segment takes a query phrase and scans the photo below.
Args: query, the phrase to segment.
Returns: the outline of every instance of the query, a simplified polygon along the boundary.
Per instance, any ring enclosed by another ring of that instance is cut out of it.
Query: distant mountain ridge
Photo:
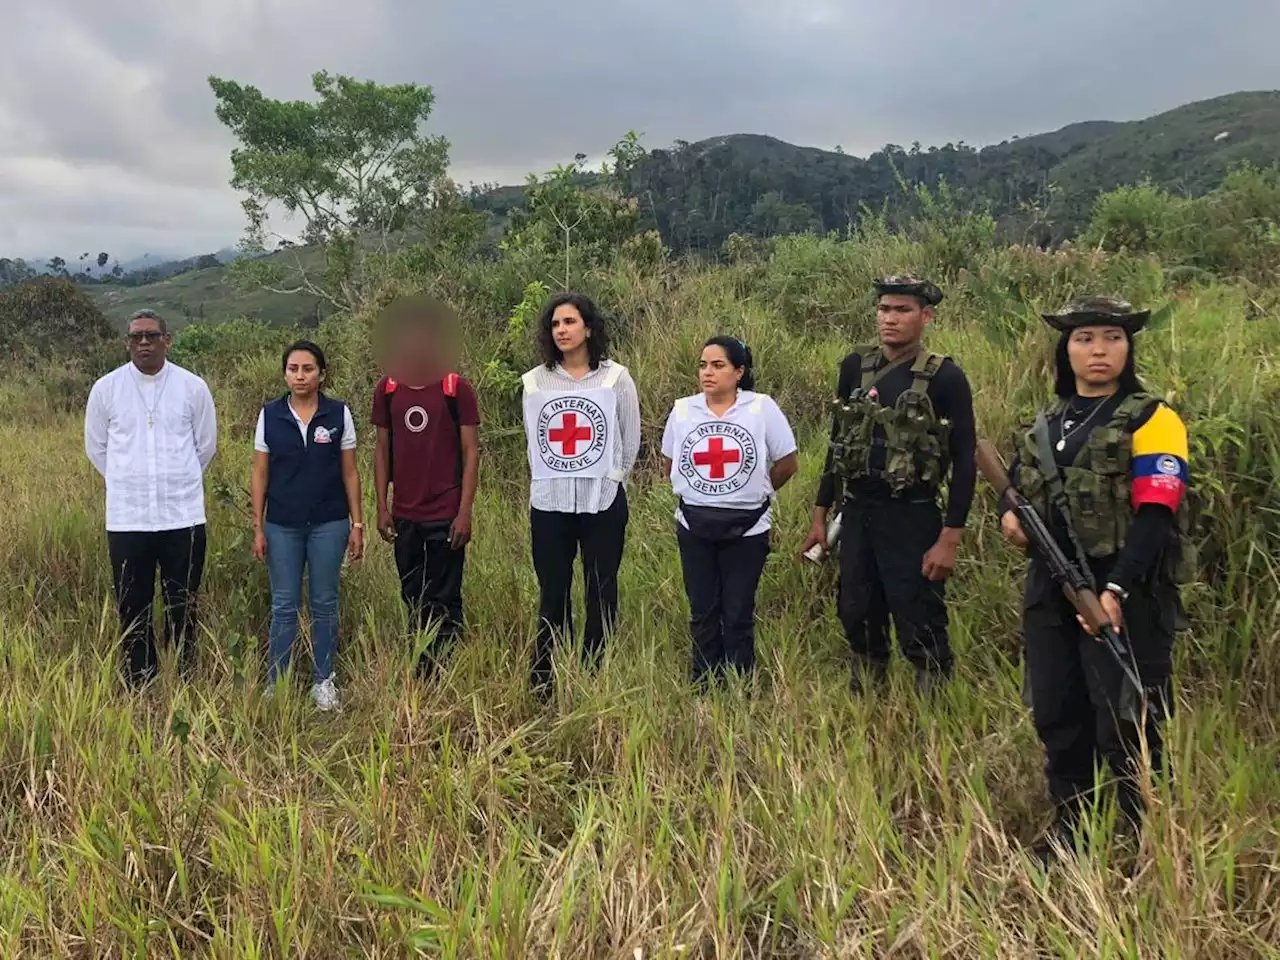
[[[914,199],[902,185],[934,187],[942,176],[967,202],[987,204],[1009,238],[1045,243],[1071,237],[1086,224],[1098,193],[1148,179],[1176,193],[1200,195],[1218,185],[1229,170],[1243,162],[1266,165],[1280,159],[1280,91],[1242,92],[1194,103],[1140,121],[1091,121],[1069,125],[1059,130],[976,149],[961,143],[930,147],[889,145],[864,159],[839,152],[789,144],[770,136],[751,134],[719,136],[650,152],[627,176],[627,193],[638,198],[649,224],[675,249],[717,249],[731,233],[767,234],[848,228],[867,209],[892,213],[910,208]]]
[[[1099,193],[1146,179],[1178,194],[1200,195],[1216,187],[1231,169],[1245,161],[1264,166],[1280,159],[1280,91],[1252,91],[1196,102],[1138,121],[1086,121],[976,149],[962,142],[929,147],[889,145],[864,158],[811,146],[798,146],[763,134],[731,134],[649,151],[625,177],[626,192],[638,200],[644,228],[657,229],[672,250],[718,252],[731,233],[764,236],[807,231],[845,230],[870,211],[895,219],[913,211],[915,185],[934,187],[944,176],[964,206],[984,205],[992,211],[1005,238],[1048,245],[1077,234],[1087,223]],[[222,281],[222,269],[206,261],[206,268],[171,274],[161,283],[124,290],[107,285],[88,288],[117,321],[126,309],[149,301],[201,320],[256,315],[277,322],[315,315],[316,304],[308,298],[241,293]],[[524,201],[524,186],[504,186],[474,194],[473,205],[492,214],[497,225]],[[220,263],[234,250],[218,251]]]

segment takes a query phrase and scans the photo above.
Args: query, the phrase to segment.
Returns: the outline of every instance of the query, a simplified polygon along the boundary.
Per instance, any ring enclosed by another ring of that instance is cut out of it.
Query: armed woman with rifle
[[[1093,787],[1095,759],[1104,758],[1119,781],[1119,807],[1136,825],[1143,807],[1136,776],[1142,726],[1153,769],[1162,765],[1161,729],[1172,703],[1172,649],[1179,606],[1178,585],[1191,558],[1185,535],[1185,496],[1189,479],[1187,432],[1176,412],[1145,390],[1135,374],[1134,338],[1150,316],[1117,299],[1089,296],[1043,318],[1061,335],[1056,352],[1056,402],[1020,433],[1009,479],[1045,521],[1053,539],[1097,594],[1106,617],[1121,637],[1145,694],[1140,711],[1130,712],[1124,706],[1125,668],[1062,594],[1041,551],[1032,551],[1024,595],[1023,626],[1030,693],[1036,728],[1046,752],[1046,774],[1056,817],[1051,832],[1066,842]],[[1002,515],[1002,533],[1012,544],[1026,548],[1028,539],[1014,509]],[[1037,852],[1047,856],[1052,848],[1046,835]]]

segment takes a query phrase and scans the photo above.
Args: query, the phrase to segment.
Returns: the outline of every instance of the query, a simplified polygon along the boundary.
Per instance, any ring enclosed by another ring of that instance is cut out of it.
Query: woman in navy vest
[[[363,524],[361,520],[361,493],[355,453],[356,437],[352,416],[346,404],[320,392],[328,368],[321,348],[308,341],[300,341],[285,349],[282,362],[289,393],[264,405],[257,422],[252,477],[255,558],[266,563],[271,583],[273,612],[270,631],[268,680],[273,683],[288,666],[296,633],[304,567],[308,570],[314,653],[314,683],[311,696],[321,710],[332,710],[339,704],[331,670],[337,641],[339,583],[344,554],[356,562],[363,554]]]

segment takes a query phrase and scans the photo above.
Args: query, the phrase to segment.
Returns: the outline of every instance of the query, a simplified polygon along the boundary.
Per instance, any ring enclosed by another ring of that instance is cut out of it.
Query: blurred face
[[[161,331],[160,322],[153,318],[139,318],[130,322],[126,338],[127,345],[132,362],[144,373],[155,374],[163,366],[171,340],[169,336]]]
[[[287,358],[284,371],[287,384],[292,394],[298,397],[306,397],[316,393],[323,381],[325,375],[320,369],[315,356],[308,350],[294,350]]]
[[[1088,326],[1074,329],[1068,339],[1067,349],[1071,368],[1077,380],[1093,387],[1103,387],[1113,383],[1119,379],[1127,360],[1129,349],[1128,341],[1122,328],[1118,326]]]
[[[733,366],[725,349],[718,345],[711,345],[704,348],[699,361],[699,380],[703,393],[708,396],[721,396],[735,391],[744,371]]]
[[[455,339],[428,322],[405,323],[391,339],[389,354],[384,363],[384,367],[393,378],[415,385],[423,385],[416,381],[431,377],[443,370],[452,369],[456,362]]]
[[[881,342],[884,346],[895,347],[907,346],[919,340],[926,325],[933,319],[933,307],[923,306],[915,296],[900,294],[885,294],[880,297],[877,307],[877,327]]]
[[[572,304],[562,304],[554,310],[551,325],[551,334],[556,347],[565,355],[584,345],[589,337],[589,331],[578,308]]]

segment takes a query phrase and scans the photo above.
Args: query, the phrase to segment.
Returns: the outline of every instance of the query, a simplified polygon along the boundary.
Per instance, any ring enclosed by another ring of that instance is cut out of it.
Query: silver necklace
[[[138,377],[143,375],[141,371],[137,371],[137,375],[133,379],[133,383],[144,408],[147,413],[147,425],[149,429],[153,427],[154,421],[154,414],[159,404],[164,387],[167,386],[168,376],[167,363],[161,373],[157,375],[157,385],[155,397],[150,407],[147,406],[145,397],[141,389]]]
[[[1066,412],[1075,413],[1074,409],[1069,403],[1059,426],[1060,437],[1055,449],[1060,452],[1065,449],[1067,438],[1081,430],[1091,421],[1094,416],[1106,403],[1106,399],[1102,397],[1082,421],[1069,428],[1067,427]]]

